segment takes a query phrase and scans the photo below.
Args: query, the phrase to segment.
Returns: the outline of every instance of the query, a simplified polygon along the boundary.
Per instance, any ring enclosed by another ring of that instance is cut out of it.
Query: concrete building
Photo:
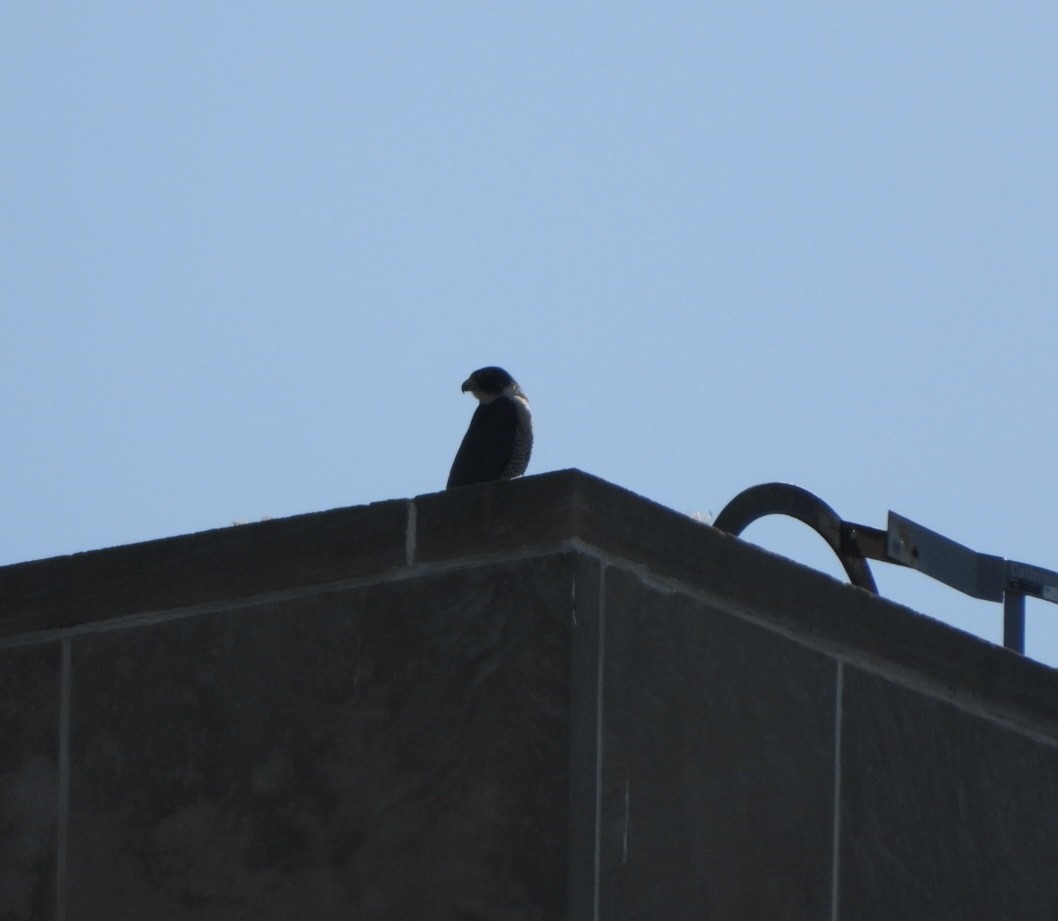
[[[755,919],[835,920],[1058,919],[1058,678],[1051,669],[769,553],[575,470],[280,520],[0,568],[0,921],[393,919],[541,921]]]

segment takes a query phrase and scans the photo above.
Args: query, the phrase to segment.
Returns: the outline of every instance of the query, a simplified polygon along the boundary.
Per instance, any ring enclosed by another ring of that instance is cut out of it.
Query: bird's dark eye
[[[479,389],[487,393],[499,394],[511,383],[512,379],[506,371],[497,367],[487,367],[474,372],[472,378]]]

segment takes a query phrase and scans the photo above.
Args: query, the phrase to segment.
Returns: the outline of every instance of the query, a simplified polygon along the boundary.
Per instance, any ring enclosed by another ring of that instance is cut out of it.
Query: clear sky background
[[[1052,2],[733,3],[132,3],[8,3],[0,16],[0,564],[441,489],[474,404],[458,387],[473,368],[501,363],[523,384],[534,410],[537,439],[529,473],[576,466],[688,514],[715,514],[744,487],[779,479],[811,488],[849,519],[883,528],[890,508],[979,550],[1058,569],[1058,430],[1058,6]],[[1001,606],[968,599],[915,573],[875,563],[882,594],[996,642],[1001,634]],[[754,524],[745,537],[839,576],[841,569],[816,537],[794,521]],[[1028,653],[1058,665],[1058,606],[1029,601]]]

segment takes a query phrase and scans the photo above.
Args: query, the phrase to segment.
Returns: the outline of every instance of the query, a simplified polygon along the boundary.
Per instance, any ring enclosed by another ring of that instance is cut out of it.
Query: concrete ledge
[[[4,567],[0,577],[0,917],[65,921],[147,917],[180,921],[315,919],[656,919],[766,917],[860,921],[952,917],[1058,917],[1050,857],[1058,830],[1058,677],[1051,669],[752,546],[596,478],[574,470]]]
[[[309,514],[0,567],[0,636],[86,624],[148,612],[160,611],[382,572],[403,565],[407,502],[389,501],[355,508]]]
[[[81,627],[128,616],[319,586],[352,579],[378,577],[427,565],[462,565],[487,556],[584,545],[696,591],[724,598],[726,603],[855,659],[892,664],[974,696],[993,700],[1024,718],[1058,722],[1054,670],[732,537],[618,487],[574,469],[515,480],[228,528],[0,568],[0,639],[60,628]]]

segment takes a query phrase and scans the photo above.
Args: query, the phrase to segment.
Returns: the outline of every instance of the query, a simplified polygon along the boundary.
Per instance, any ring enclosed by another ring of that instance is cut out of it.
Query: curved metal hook
[[[852,584],[877,594],[877,586],[866,560],[861,556],[847,553],[842,539],[843,521],[832,508],[811,492],[795,485],[783,483],[766,483],[746,489],[731,500],[713,522],[714,527],[736,536],[740,535],[747,526],[761,517],[774,514],[783,514],[794,518],[809,526],[821,536],[836,554]]]

